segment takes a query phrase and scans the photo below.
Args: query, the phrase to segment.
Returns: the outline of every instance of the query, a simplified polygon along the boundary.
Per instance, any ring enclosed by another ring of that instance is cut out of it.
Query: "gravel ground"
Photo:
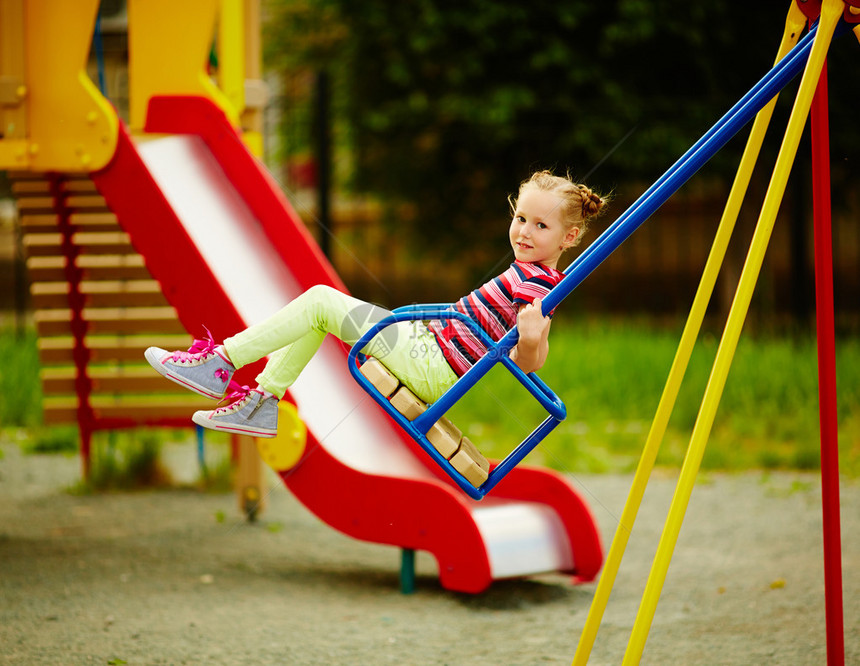
[[[0,664],[568,664],[572,659],[594,590],[594,584],[574,586],[560,574],[496,583],[482,596],[453,594],[439,588],[433,558],[419,552],[416,592],[406,596],[399,592],[399,552],[392,548],[357,542],[328,528],[305,510],[274,477],[265,514],[253,525],[241,519],[234,496],[181,489],[75,496],[65,490],[80,474],[77,457],[22,456],[14,444],[0,443]],[[815,474],[703,475],[694,492],[642,659],[647,664],[823,664],[826,660],[819,479]],[[591,664],[621,663],[676,480],[664,473],[652,479],[592,653]],[[842,481],[842,517],[846,662],[860,664],[860,483]],[[608,548],[630,486],[631,476],[578,476],[574,481],[590,500]],[[194,463],[192,447],[167,450],[170,465]]]

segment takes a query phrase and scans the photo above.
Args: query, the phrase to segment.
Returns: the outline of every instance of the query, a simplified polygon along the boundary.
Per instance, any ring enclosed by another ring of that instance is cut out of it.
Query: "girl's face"
[[[574,243],[579,232],[578,228],[565,229],[562,221],[560,207],[561,199],[550,192],[531,188],[527,188],[520,193],[509,232],[510,240],[516,260],[531,263],[539,263],[555,269],[563,251]]]

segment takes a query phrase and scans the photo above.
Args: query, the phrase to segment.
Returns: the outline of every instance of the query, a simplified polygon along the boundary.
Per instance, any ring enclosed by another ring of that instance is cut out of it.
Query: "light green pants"
[[[281,398],[320,347],[326,335],[330,333],[349,345],[354,345],[367,330],[389,314],[387,310],[356,299],[330,287],[318,285],[309,289],[272,316],[227,339],[223,343],[234,366],[238,368],[268,356],[266,366],[257,378],[259,385]],[[434,402],[457,381],[457,376],[445,359],[432,333],[420,322],[400,322],[381,330],[362,351],[377,358],[424,402]]]

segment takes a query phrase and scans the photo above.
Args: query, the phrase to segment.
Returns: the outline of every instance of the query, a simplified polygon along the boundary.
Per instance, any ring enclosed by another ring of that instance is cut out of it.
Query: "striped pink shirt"
[[[498,341],[516,324],[518,310],[522,305],[531,303],[537,298],[544,298],[550,290],[564,278],[564,273],[541,264],[516,261],[505,272],[456,302],[452,307],[476,321],[494,341]],[[433,333],[446,359],[458,376],[462,376],[487,350],[463,322],[453,319],[444,321],[432,321],[429,327]]]

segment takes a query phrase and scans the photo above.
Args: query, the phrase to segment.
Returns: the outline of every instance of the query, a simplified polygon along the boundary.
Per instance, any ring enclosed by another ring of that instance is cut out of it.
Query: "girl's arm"
[[[550,318],[542,315],[540,298],[536,298],[533,303],[522,306],[519,311],[517,323],[519,335],[518,343],[511,351],[510,355],[512,359],[524,372],[528,373],[538,371],[544,364],[548,354],[548,336],[551,322]]]

